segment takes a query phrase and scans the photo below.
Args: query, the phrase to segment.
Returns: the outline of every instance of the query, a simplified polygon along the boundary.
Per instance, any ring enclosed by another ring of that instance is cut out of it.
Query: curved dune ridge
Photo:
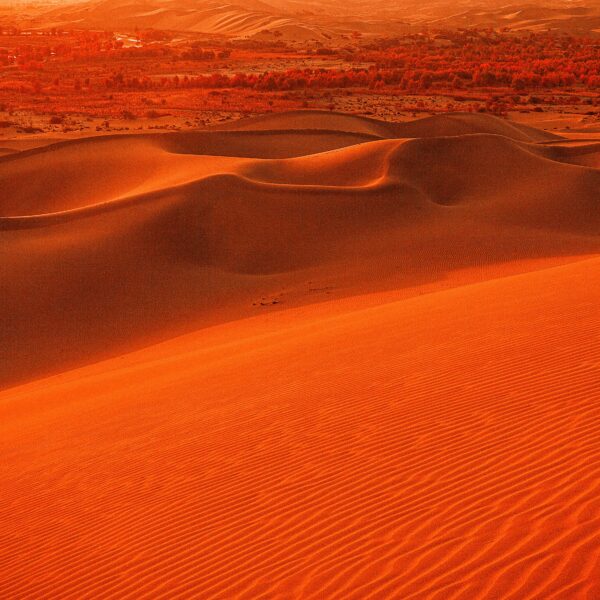
[[[514,123],[485,114],[455,113],[434,116],[402,123],[386,122],[367,117],[319,110],[301,110],[284,113],[273,113],[219,125],[218,129],[231,129],[248,131],[298,129],[318,129],[323,130],[332,129],[372,135],[385,138],[418,138],[463,135],[471,133],[485,133],[501,135],[520,141],[537,142],[559,140],[560,136],[521,124]]]
[[[562,138],[485,115],[451,115],[398,124],[333,113],[305,111],[249,119],[223,130],[101,137],[61,142],[0,156],[0,370],[0,445],[3,487],[0,502],[0,597],[13,598],[504,598],[597,598],[600,594],[600,444],[599,440],[600,144],[565,145]]]

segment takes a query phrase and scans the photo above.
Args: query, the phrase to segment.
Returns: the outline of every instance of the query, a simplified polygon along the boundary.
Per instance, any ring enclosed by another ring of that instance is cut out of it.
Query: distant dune
[[[94,2],[64,4],[49,10],[40,9],[31,24],[43,27],[77,27],[91,29],[135,31],[141,28],[247,38],[277,31],[278,39],[292,41],[325,41],[335,34],[325,27],[300,20],[283,9],[279,9],[259,0],[241,0],[225,3],[214,0],[141,0],[137,1],[123,0],[101,0]]]
[[[556,31],[578,35],[598,35],[600,31],[600,3],[596,0],[576,1],[556,0],[550,8],[529,3],[513,4],[476,0],[434,0],[401,2],[352,0],[345,2],[334,0],[232,0],[225,2],[213,0],[85,0],[61,3],[57,5],[33,4],[20,16],[28,27],[78,28],[126,31],[153,29],[240,38],[252,38],[283,41],[293,43],[320,43],[328,45],[343,45],[348,43],[348,34],[358,31],[365,35],[390,36],[408,32],[419,33],[425,28],[447,29],[481,27],[513,30]]]
[[[206,131],[95,137],[6,152],[0,158],[0,385],[0,450],[2,457],[0,597],[399,598],[596,598],[600,593],[600,528],[598,423],[600,327],[600,143],[569,144],[559,136],[483,114],[452,114],[398,124],[324,111],[299,111],[253,118]]]
[[[336,129],[341,131],[374,136],[381,138],[425,138],[463,135],[475,133],[496,134],[520,141],[537,142],[559,140],[560,136],[541,130],[497,118],[487,114],[455,113],[440,115],[402,123],[386,122],[366,117],[314,110],[304,110],[281,114],[275,113],[241,120],[218,126],[223,130],[253,131],[266,130],[270,131],[293,130],[321,130]]]
[[[429,25],[449,28],[466,27],[485,27],[502,28],[514,31],[528,30],[537,31],[552,31],[577,35],[598,34],[600,29],[600,4],[596,1],[592,0],[586,3],[580,3],[560,2],[551,7],[532,4],[511,4],[493,7],[483,5],[465,8],[464,12],[459,12],[430,21]]]

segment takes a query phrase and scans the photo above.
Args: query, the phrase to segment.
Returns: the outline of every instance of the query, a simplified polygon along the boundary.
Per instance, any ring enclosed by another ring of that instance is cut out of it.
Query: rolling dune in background
[[[0,437],[3,489],[0,501],[0,597],[405,598],[597,598],[600,594],[600,454],[598,406],[600,399],[600,143],[568,145],[560,137],[489,116],[457,114],[398,124],[333,113],[303,111],[244,120],[223,130],[88,138],[6,153],[0,156],[0,372]]]
[[[425,29],[489,28],[510,30],[516,33],[526,31],[553,31],[567,34],[595,36],[600,30],[600,7],[597,0],[554,0],[551,6],[536,6],[530,2],[521,4],[471,0],[407,0],[401,3],[327,0],[237,0],[233,2],[219,2],[211,0],[94,0],[90,2],[73,0],[56,3],[27,4],[27,11],[21,10],[20,19],[30,28],[50,27],[132,31],[150,29],[207,34],[222,37],[249,39],[272,39],[274,35],[280,40],[297,44],[319,42],[345,44],[351,32],[358,31],[366,35],[392,36],[405,32],[419,33]]]

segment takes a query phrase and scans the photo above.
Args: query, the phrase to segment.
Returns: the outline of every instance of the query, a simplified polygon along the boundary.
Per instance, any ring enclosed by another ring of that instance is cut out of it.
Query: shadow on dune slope
[[[341,297],[385,289],[402,289],[451,278],[454,271],[486,268],[511,261],[585,254],[598,252],[600,170],[574,163],[595,156],[596,148],[552,148],[485,131],[447,137],[447,127],[440,126],[443,137],[373,140],[373,133],[299,132],[218,132],[99,138],[58,144],[0,159],[0,181],[8,192],[0,201],[0,259],[3,265],[0,341],[2,368],[0,382],[4,385],[104,357],[204,326],[253,314],[257,300],[285,295],[288,305],[315,301],[306,292],[306,281],[331,281]],[[458,119],[471,129],[497,122],[470,115]],[[341,126],[347,117],[334,114],[329,127]]]

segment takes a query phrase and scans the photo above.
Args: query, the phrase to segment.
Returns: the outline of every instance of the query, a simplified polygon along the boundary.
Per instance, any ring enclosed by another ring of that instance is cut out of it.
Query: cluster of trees
[[[393,88],[409,93],[431,93],[435,91],[502,88],[521,93],[537,90],[570,89],[600,90],[600,41],[591,39],[552,35],[544,33],[519,36],[488,31],[463,30],[426,35],[412,35],[393,40],[378,40],[356,52],[350,58],[357,66],[351,69],[329,68],[311,68],[232,74],[214,73],[165,77],[129,77],[120,73],[114,74],[104,80],[105,87],[113,89],[198,88],[241,88],[259,91],[289,91],[293,90],[355,88],[377,90]],[[191,60],[228,59],[230,53],[191,47],[184,51],[181,56]]]
[[[206,88],[210,89],[241,88],[259,91],[287,91],[311,89],[332,89],[355,88],[380,90],[391,87],[411,93],[424,93],[435,89],[510,88],[516,92],[545,88],[549,89],[581,87],[589,89],[600,89],[600,71],[585,74],[579,77],[570,72],[554,71],[543,75],[521,71],[501,72],[484,63],[470,72],[463,69],[456,71],[445,69],[437,71],[426,69],[398,68],[356,68],[348,70],[319,68],[291,69],[258,73],[239,73],[230,75],[219,72],[195,76],[147,77],[128,77],[122,73],[116,73],[105,79],[104,84],[107,89]]]
[[[355,89],[429,95],[449,92],[453,95],[474,90],[489,96],[497,93],[527,95],[550,90],[567,90],[571,93],[600,90],[600,40],[545,34],[516,35],[489,31],[464,30],[423,35],[416,34],[394,39],[380,39],[365,45],[356,46],[352,53],[340,48],[339,55],[352,68],[284,68],[259,72],[233,72],[245,50],[235,49],[236,54],[231,60],[229,47],[206,47],[199,41],[171,44],[168,33],[153,31],[139,31],[130,39],[104,32],[50,32],[43,36],[0,38],[0,89],[38,94],[54,92],[67,93],[80,90],[119,91],[186,89],[235,89],[253,92],[290,92],[306,90]],[[226,66],[230,72],[216,71],[209,61],[220,61],[217,66]],[[261,64],[250,52],[245,63]],[[302,57],[304,64],[311,65],[309,54]]]
[[[230,57],[231,51],[228,49],[217,51],[209,49],[207,50],[200,47],[193,46],[188,50],[183,51],[180,56],[185,60],[205,60],[226,59]]]
[[[122,48],[123,42],[117,39],[110,33],[81,31],[77,32],[65,33],[61,35],[29,36],[22,39],[11,37],[9,43],[3,43],[0,37],[0,66],[16,66],[23,70],[42,70],[45,64],[51,61],[68,62],[78,59],[85,59]]]
[[[81,62],[92,59],[121,60],[155,57],[196,61],[203,60],[228,59],[231,53],[230,49],[206,49],[196,42],[172,46],[168,43],[170,36],[160,31],[149,30],[138,32],[126,43],[122,36],[116,36],[112,33],[87,31],[65,32],[55,35],[44,35],[26,36],[20,35],[10,36],[4,44],[0,36],[0,66],[15,66],[23,70],[42,70],[47,63],[52,62],[66,63],[73,62]]]
[[[268,71],[261,73],[239,73],[230,75],[219,72],[196,76],[146,77],[128,77],[121,73],[115,73],[105,80],[105,86],[110,89],[146,89],[169,88],[202,88],[213,89],[236,88],[252,89],[259,91],[288,91],[306,89],[327,89],[357,87],[376,87],[382,75],[375,70],[355,69],[348,71],[333,69],[308,69],[289,69],[281,71]]]
[[[600,41],[596,39],[554,35],[549,33],[533,33],[520,36],[490,31],[463,30],[450,32],[439,32],[435,35],[423,36],[415,35],[393,40],[378,40],[353,56],[354,61],[373,63],[378,70],[401,69],[408,75],[404,79],[426,88],[435,85],[456,87],[510,87],[517,91],[535,88],[564,88],[578,85],[593,89],[598,88],[598,77],[600,73]]]

